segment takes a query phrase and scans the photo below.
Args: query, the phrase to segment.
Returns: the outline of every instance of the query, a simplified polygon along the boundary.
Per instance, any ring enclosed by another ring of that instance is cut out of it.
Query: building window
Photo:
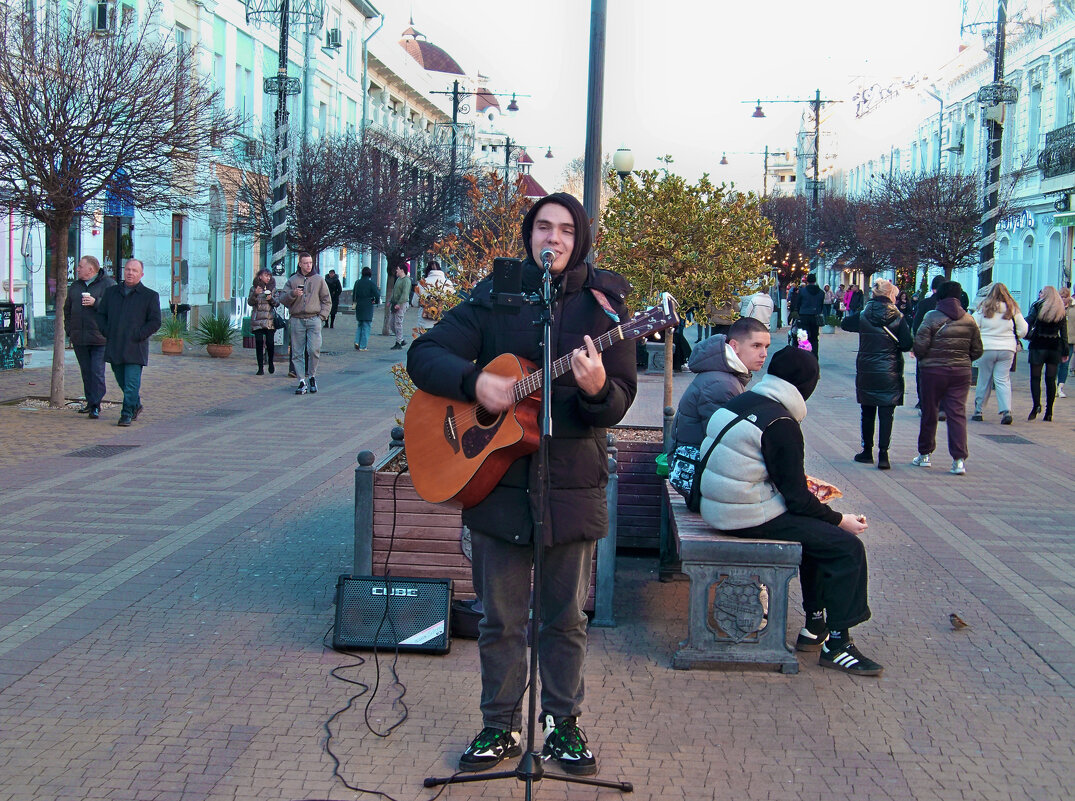
[[[1059,128],[1071,123],[1073,119],[1072,84],[1072,74],[1071,69],[1059,74],[1057,81],[1056,118],[1054,128]]]
[[[1027,149],[1032,154],[1036,153],[1039,149],[1039,138],[1041,115],[1041,98],[1042,90],[1040,84],[1031,86],[1028,107],[1028,126]]]

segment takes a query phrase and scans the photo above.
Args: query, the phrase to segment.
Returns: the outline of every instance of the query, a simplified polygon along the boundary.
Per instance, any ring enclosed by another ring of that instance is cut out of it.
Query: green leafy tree
[[[693,184],[666,169],[637,172],[627,178],[609,200],[601,217],[597,249],[599,264],[622,274],[634,285],[633,304],[645,306],[655,301],[660,292],[669,292],[679,302],[681,309],[695,308],[697,321],[705,325],[716,310],[727,306],[737,309],[741,295],[768,281],[769,269],[768,259],[776,241],[768,220],[761,214],[759,198],[752,193],[745,194],[712,183],[706,174]],[[666,405],[671,404],[671,358],[666,359]],[[615,174],[608,179],[612,185],[619,183]]]

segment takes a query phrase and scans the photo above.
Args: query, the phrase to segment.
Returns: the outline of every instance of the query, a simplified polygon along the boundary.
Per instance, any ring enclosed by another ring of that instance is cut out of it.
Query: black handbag
[[[707,464],[715,448],[727,432],[737,423],[746,419],[743,415],[738,415],[724,426],[705,453],[701,460],[695,463],[690,485],[689,492],[685,493],[677,486],[681,494],[685,494],[686,504],[689,510],[696,513],[700,510],[701,490],[701,481]]]
[[[283,330],[286,326],[286,320],[278,313],[274,312],[273,317],[273,330]]]

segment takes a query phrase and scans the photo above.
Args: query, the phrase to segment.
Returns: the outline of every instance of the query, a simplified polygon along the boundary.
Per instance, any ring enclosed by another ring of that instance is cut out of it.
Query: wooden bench
[[[699,515],[688,510],[684,499],[665,481],[663,493],[671,541],[677,548],[683,571],[689,577],[688,636],[673,657],[672,668],[685,669],[732,664],[775,665],[785,674],[797,674],[799,666],[786,637],[789,584],[796,574],[801,560],[801,544],[778,541],[743,539],[720,534],[708,525]],[[761,598],[763,586],[768,592],[768,616],[764,614]]]

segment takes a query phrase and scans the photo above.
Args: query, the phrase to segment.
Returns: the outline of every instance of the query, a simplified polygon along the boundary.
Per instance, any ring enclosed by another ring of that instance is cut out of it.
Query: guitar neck
[[[521,379],[513,387],[514,401],[516,403],[531,395],[543,386],[543,370],[539,369]],[[594,339],[594,345],[598,352],[602,352],[615,343],[624,339],[622,325],[619,325],[609,331]],[[571,353],[554,361],[551,366],[553,380],[568,372],[570,369]]]

